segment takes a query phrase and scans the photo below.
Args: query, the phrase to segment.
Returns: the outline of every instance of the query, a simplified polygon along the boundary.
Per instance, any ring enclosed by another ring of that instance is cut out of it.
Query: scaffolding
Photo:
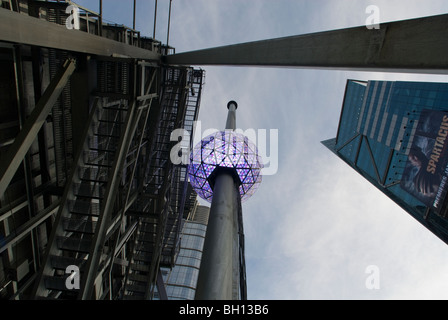
[[[7,19],[20,19],[24,25],[34,26],[35,37],[23,38],[23,44],[3,39],[0,43],[0,94],[2,101],[0,112],[0,162],[9,159],[21,159],[7,164],[8,172],[1,175],[0,216],[0,298],[6,299],[152,299],[156,290],[160,297],[166,297],[160,267],[173,267],[179,248],[179,239],[183,221],[193,208],[196,195],[188,185],[186,164],[175,165],[169,160],[170,150],[177,141],[170,141],[171,132],[177,128],[184,128],[192,135],[193,123],[198,116],[204,73],[201,69],[163,65],[160,61],[161,54],[174,50],[153,39],[140,36],[139,32],[128,27],[103,23],[101,14],[80,7],[80,30],[71,43],[58,42],[54,44],[40,37],[38,32],[56,25],[64,25],[68,15],[65,10],[70,1],[6,1],[2,0],[0,14]],[[79,277],[79,287],[70,285],[75,277]],[[103,43],[111,44],[115,52],[109,52]],[[74,266],[79,274],[70,273]],[[92,36],[98,45],[91,43]]]

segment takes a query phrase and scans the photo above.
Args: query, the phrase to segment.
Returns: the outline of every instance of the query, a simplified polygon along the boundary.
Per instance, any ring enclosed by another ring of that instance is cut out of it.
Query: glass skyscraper
[[[210,208],[198,205],[193,212],[193,216],[185,221],[182,231],[180,250],[173,270],[165,269],[163,274],[166,285],[166,292],[169,300],[194,300],[202,255],[202,253],[207,227]]]
[[[448,83],[369,81],[348,80],[336,138],[321,142],[359,173],[399,205],[418,221],[448,244],[448,228],[446,196],[448,186]]]

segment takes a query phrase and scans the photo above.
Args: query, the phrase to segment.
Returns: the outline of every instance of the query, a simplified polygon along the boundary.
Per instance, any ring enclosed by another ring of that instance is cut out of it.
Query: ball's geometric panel
[[[199,196],[206,201],[211,202],[213,195],[213,191],[207,179],[216,167],[236,168],[235,169],[242,183],[239,187],[239,191],[241,196],[241,201],[245,201],[253,195],[258,188],[262,180],[261,171],[263,167],[262,160],[258,154],[256,146],[245,136],[230,130],[217,132],[208,136],[195,146],[190,155],[190,163],[188,169],[190,183]]]

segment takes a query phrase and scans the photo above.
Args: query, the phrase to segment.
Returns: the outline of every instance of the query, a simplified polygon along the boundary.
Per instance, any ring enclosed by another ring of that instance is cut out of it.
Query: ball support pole
[[[234,245],[238,240],[238,232],[236,215],[238,208],[238,197],[240,197],[238,190],[238,183],[234,173],[230,170],[220,170],[214,176],[213,191],[213,197],[211,205],[209,219],[203,251],[196,293],[195,300],[230,300],[239,298],[233,294],[234,277],[234,270],[237,266],[233,258],[238,256],[234,254]],[[236,126],[236,113],[237,105],[235,101],[230,101],[227,106],[229,110],[226,125],[226,130],[235,130]]]

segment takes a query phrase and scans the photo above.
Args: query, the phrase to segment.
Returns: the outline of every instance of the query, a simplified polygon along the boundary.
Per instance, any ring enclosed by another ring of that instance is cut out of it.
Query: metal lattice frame
[[[197,120],[203,72],[189,68],[165,68],[153,61],[159,59],[161,47],[154,40],[141,38],[136,41],[120,47],[136,57],[113,58],[105,51],[94,56],[89,55],[101,47],[118,48],[114,41],[103,47],[101,38],[90,39],[90,34],[97,32],[95,19],[102,17],[89,17],[90,25],[85,34],[76,32],[79,41],[89,41],[99,45],[97,49],[87,47],[87,51],[68,53],[72,44],[55,41],[48,43],[50,48],[31,46],[35,42],[47,46],[39,37],[39,28],[53,28],[65,21],[61,5],[54,2],[36,2],[45,20],[27,17],[27,13],[36,15],[36,7],[18,16],[15,12],[0,9],[3,23],[15,24],[15,20],[23,20],[23,29],[14,31],[6,28],[3,37],[25,32],[22,44],[15,46],[2,42],[0,51],[12,57],[4,63],[9,78],[16,78],[17,102],[29,103],[21,109],[23,117],[31,111],[29,86],[25,88],[25,83],[34,81],[36,101],[45,96],[39,88],[51,87],[53,81],[59,90],[48,89],[51,99],[60,97],[54,108],[52,102],[44,105],[51,112],[39,112],[44,121],[36,139],[27,133],[31,152],[39,152],[41,184],[33,187],[31,166],[37,167],[36,156],[28,152],[23,166],[18,167],[18,173],[7,186],[5,194],[1,199],[1,222],[14,228],[6,230],[6,237],[1,239],[1,255],[14,263],[14,248],[30,233],[33,238],[33,269],[16,291],[2,290],[2,294],[9,294],[13,297],[80,299],[152,298],[155,289],[163,299],[164,286],[159,271],[160,265],[172,265],[175,259],[182,219],[190,210],[195,196],[185,178],[186,168],[176,167],[162,159],[171,146],[169,135],[174,127],[192,126],[191,121]],[[135,254],[133,245],[145,229],[154,233],[158,243],[151,243],[149,259],[140,268],[151,270],[147,277],[148,285],[142,294],[123,295],[130,287],[127,278]],[[68,275],[65,271],[68,265],[78,266],[81,272],[81,290],[70,290],[66,285]],[[18,270],[13,279],[0,277],[2,287],[7,288],[21,280]],[[11,121],[10,125],[2,123],[0,127],[2,133],[13,132],[20,121]],[[22,181],[26,181],[27,196],[17,195],[15,186],[23,186]],[[22,222],[18,220],[19,213],[26,209],[33,216]],[[35,40],[24,30],[31,30],[31,25],[36,26]],[[65,73],[64,60],[74,62],[68,64],[69,73]],[[45,254],[38,243],[47,244],[48,250]],[[135,209],[143,204],[146,208],[135,215]],[[184,119],[187,115],[194,115],[188,124]],[[20,143],[20,148],[26,151],[28,145]],[[109,31],[105,29],[104,36],[113,36]],[[188,90],[193,87],[196,92],[196,97]],[[11,105],[15,105],[16,98],[11,96]],[[46,227],[46,236],[38,231]],[[35,282],[32,294],[26,293],[32,286]],[[8,148],[14,140],[1,146]],[[145,174],[154,174],[153,180]],[[137,58],[150,57],[150,61]],[[32,61],[32,66],[25,61]]]

